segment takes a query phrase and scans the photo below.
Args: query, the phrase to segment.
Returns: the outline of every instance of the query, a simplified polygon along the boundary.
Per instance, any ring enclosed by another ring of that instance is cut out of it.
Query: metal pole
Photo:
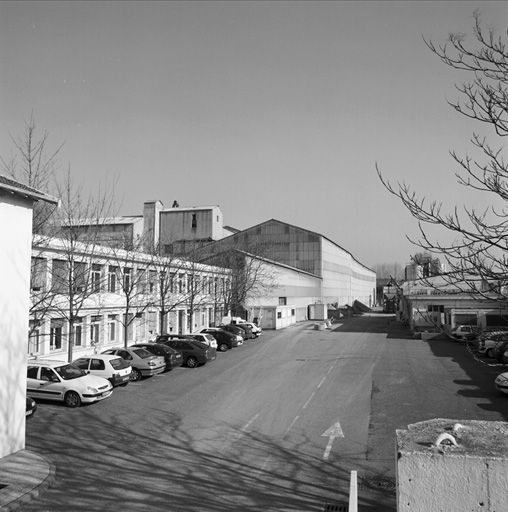
[[[348,512],[358,512],[358,505],[357,482],[357,471],[352,470],[351,473],[350,485],[349,498],[349,503]]]

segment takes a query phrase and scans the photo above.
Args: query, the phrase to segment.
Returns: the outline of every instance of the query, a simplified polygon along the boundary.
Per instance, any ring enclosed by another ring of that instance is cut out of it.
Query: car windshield
[[[120,358],[111,359],[110,362],[111,366],[116,370],[118,370],[126,368],[129,366],[130,366],[124,359],[119,357]]]
[[[138,349],[133,349],[133,352],[139,357],[143,359],[153,357],[153,354],[143,348],[136,348]]]
[[[72,364],[69,364],[54,368],[54,369],[60,376],[64,380],[69,380],[81,377],[82,376],[87,375],[85,371]]]

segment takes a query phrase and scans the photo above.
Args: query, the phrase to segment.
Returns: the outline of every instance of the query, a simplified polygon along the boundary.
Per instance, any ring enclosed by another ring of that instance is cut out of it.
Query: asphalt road
[[[56,485],[22,510],[26,511],[180,511],[184,512],[273,511],[324,511],[327,505],[347,504],[350,470],[358,470],[361,511],[395,512],[395,429],[430,418],[508,420],[508,398],[498,394],[492,386],[493,378],[504,369],[477,362],[462,345],[447,340],[426,342],[413,339],[388,316],[374,315],[350,318],[332,330],[314,331],[312,323],[300,324],[281,331],[264,333],[262,338],[217,356],[217,360],[197,369],[182,368],[117,389],[108,400],[73,410],[58,404],[40,403],[36,415],[27,423],[27,447],[49,459],[56,467]]]

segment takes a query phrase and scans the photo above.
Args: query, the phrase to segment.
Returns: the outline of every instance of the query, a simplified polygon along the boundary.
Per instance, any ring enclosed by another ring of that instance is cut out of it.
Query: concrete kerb
[[[56,477],[56,470],[54,465],[42,456],[28,450],[21,450],[0,459],[0,507],[0,511],[7,512],[18,510],[24,505],[36,498],[49,487],[54,484]]]

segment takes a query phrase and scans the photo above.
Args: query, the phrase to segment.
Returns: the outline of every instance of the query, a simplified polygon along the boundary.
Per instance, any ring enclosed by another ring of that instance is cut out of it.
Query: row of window
[[[89,273],[87,264],[82,262],[74,262],[71,268],[68,262],[63,260],[53,259],[51,263],[51,290],[56,293],[69,293],[69,283],[72,283],[72,291],[77,293],[82,292],[90,287],[91,293],[99,293],[105,291],[112,293],[156,293],[158,288],[164,286],[166,291],[170,293],[202,293],[215,294],[229,289],[229,281],[223,277],[218,277],[194,274],[149,270],[142,268],[121,267],[112,265],[104,265],[93,263]],[[46,289],[46,281],[47,263],[44,258],[32,258],[32,268],[31,287],[34,292]]]

